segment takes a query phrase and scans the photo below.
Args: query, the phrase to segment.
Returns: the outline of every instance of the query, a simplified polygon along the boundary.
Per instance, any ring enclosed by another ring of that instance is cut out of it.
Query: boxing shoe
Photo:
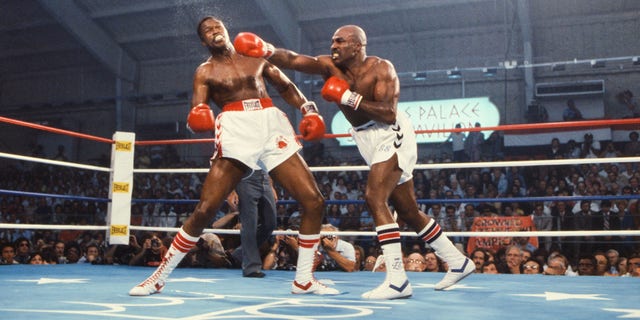
[[[455,269],[450,266],[448,271],[442,280],[435,285],[434,290],[443,290],[455,284],[463,279],[475,271],[475,265],[471,259],[465,257],[461,267]]]
[[[301,284],[296,281],[292,282],[292,294],[307,294],[328,295],[336,295],[340,293],[337,289],[329,287],[323,284],[315,279],[313,279],[304,285]]]
[[[153,275],[148,279],[136,286],[132,288],[129,292],[129,296],[146,296],[157,293],[160,293],[164,287],[165,284],[164,281],[158,281],[157,279],[153,279]]]
[[[407,278],[400,286],[396,286],[386,279],[380,286],[361,295],[362,299],[379,300],[405,299],[412,296],[412,288]]]
[[[165,281],[174,268],[175,268],[180,260],[175,258],[175,255],[171,254],[167,254],[160,266],[155,270],[153,274],[144,281],[133,288],[129,292],[129,296],[146,296],[157,293],[161,292],[165,285]]]

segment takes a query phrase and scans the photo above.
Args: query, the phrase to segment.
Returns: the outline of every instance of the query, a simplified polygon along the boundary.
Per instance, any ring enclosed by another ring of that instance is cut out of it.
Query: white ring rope
[[[594,231],[585,231],[486,231],[442,232],[449,237],[486,237],[490,236],[499,237],[523,237],[527,236],[534,237],[567,237],[590,236],[640,236],[640,230],[610,230],[606,231],[602,230]],[[71,225],[28,224],[16,224],[0,223],[0,229],[32,229],[45,230],[49,229],[64,230],[108,230],[109,226]],[[370,237],[378,235],[375,231],[344,231],[324,232],[320,234],[327,235],[335,235],[348,237],[353,236],[363,236]],[[137,226],[132,225],[129,229],[133,230],[177,233],[181,228],[167,227]],[[233,229],[213,229],[207,228],[202,232],[209,233],[235,235],[239,235],[241,230]],[[275,230],[272,235],[297,235],[298,231],[286,230]],[[416,237],[417,233],[409,231],[404,231],[399,233],[405,237]]]
[[[0,152],[0,157],[8,158],[18,160],[29,161],[47,164],[62,166],[71,167],[81,169],[92,170],[106,172],[111,172],[112,170],[111,168],[98,166],[81,164],[77,163],[62,161],[46,159],[34,157],[11,154]]]

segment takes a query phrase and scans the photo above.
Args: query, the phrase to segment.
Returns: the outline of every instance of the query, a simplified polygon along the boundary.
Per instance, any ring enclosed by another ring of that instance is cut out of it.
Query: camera
[[[159,239],[152,239],[151,242],[151,246],[153,247],[157,247],[161,246],[161,243]]]

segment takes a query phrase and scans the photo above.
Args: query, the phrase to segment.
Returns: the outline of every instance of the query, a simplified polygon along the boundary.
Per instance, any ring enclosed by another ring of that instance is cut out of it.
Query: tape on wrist
[[[300,109],[303,115],[305,115],[310,112],[315,113],[319,113],[318,109],[314,101],[307,101],[300,106]]]

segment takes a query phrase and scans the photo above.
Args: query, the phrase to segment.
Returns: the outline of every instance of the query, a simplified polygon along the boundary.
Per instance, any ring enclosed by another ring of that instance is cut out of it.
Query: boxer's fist
[[[246,32],[240,32],[234,40],[234,46],[237,52],[243,55],[252,57],[261,58],[269,58],[276,51],[273,45],[263,40],[258,36],[252,33]]]
[[[355,92],[349,91],[349,85],[346,80],[333,76],[327,79],[321,91],[321,94],[324,99],[332,102],[336,102],[350,107],[357,110],[362,99],[361,95]]]
[[[323,139],[326,128],[322,116],[318,115],[318,110],[314,102],[309,101],[302,105],[300,109],[304,116],[299,125],[299,130],[301,134],[303,139],[307,141],[317,141]]]
[[[215,120],[212,111],[208,105],[203,103],[201,103],[191,109],[188,115],[187,120],[187,128],[191,131],[195,133],[205,132],[209,132],[214,131],[214,126]]]

